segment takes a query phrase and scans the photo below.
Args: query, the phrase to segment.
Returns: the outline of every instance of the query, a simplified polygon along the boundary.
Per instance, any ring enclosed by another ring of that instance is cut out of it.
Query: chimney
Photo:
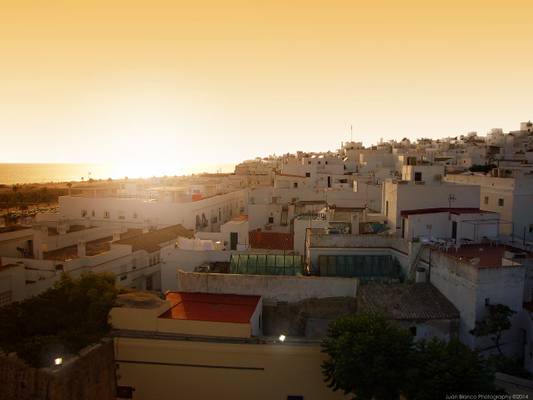
[[[83,240],[79,240],[77,244],[77,253],[78,257],[85,257],[86,255],[86,242]]]

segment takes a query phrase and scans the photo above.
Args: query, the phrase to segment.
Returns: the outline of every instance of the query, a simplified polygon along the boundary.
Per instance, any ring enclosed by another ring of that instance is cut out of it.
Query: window
[[[81,217],[86,217],[87,215],[87,210],[81,210]]]
[[[389,203],[390,202],[386,201],[385,208],[385,214],[388,218],[389,208]]]
[[[271,215],[268,219],[268,223],[271,224],[275,223],[274,222],[274,217],[272,216]]]
[[[530,232],[528,233],[533,233],[533,224],[530,224],[529,227],[528,231]]]
[[[127,275],[125,274],[121,276],[120,277],[120,281],[123,281],[127,279]]]
[[[490,197],[486,196],[484,198],[484,204],[487,205],[489,204],[489,198]]]
[[[96,212],[95,214],[95,210],[92,210],[91,214],[93,218],[94,216],[95,218]]]
[[[414,178],[415,182],[419,182],[422,181],[422,173],[420,172],[415,172]]]
[[[304,400],[304,397],[300,395],[288,395],[287,398],[287,400]]]
[[[310,172],[306,172],[305,176],[308,177],[310,177],[311,173],[310,175]]]
[[[109,219],[110,217],[110,215],[109,211],[104,211],[104,218]]]
[[[504,199],[500,198],[498,200],[498,206],[503,207],[504,205]]]
[[[296,182],[294,182],[293,186],[294,188],[298,188],[298,183]]]
[[[414,336],[418,335],[417,334],[417,327],[415,326],[413,326],[409,328],[409,332]]]

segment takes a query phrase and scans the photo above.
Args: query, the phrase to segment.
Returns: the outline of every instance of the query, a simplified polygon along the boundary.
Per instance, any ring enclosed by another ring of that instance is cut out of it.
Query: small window
[[[415,172],[415,173],[414,177],[416,182],[418,182],[422,181],[422,173],[420,172]]]
[[[81,210],[81,217],[86,217],[87,215],[87,210]]]
[[[268,218],[268,222],[269,224],[273,224],[274,222],[274,217],[271,216]]]
[[[123,275],[120,277],[120,281],[123,281],[127,279],[127,275],[125,275],[127,274]]]
[[[533,224],[530,224],[529,227],[528,231],[530,232],[528,233],[533,233]]]
[[[110,215],[109,211],[104,211],[104,218],[109,219],[110,217]]]
[[[94,217],[96,216],[95,210],[92,210],[91,214],[93,218]]]
[[[484,198],[484,204],[487,205],[489,204],[489,198],[490,197],[486,196]]]
[[[306,172],[305,176],[308,177],[310,177],[311,173],[310,175],[310,172]]]
[[[294,188],[298,188],[298,183],[296,182],[294,182],[293,186]]]
[[[498,200],[498,206],[503,207],[504,205],[504,199],[500,198]]]

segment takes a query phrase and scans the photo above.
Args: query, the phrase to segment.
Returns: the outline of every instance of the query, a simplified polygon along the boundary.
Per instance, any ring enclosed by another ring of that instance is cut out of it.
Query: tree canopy
[[[504,355],[501,349],[501,338],[504,331],[510,329],[512,325],[511,318],[515,311],[511,310],[508,306],[501,304],[488,305],[488,313],[486,317],[476,323],[476,327],[470,332],[475,336],[480,337],[489,336],[493,341],[500,355]]]
[[[323,351],[331,357],[323,363],[322,369],[329,387],[335,390],[341,389],[347,394],[356,394],[358,399],[385,399],[398,398],[405,375],[405,370],[413,345],[412,337],[409,333],[390,324],[382,317],[374,314],[367,314],[342,318],[334,321],[330,327],[328,337],[322,342]]]
[[[443,399],[450,395],[491,393],[495,391],[493,374],[485,361],[475,352],[455,339],[447,343],[441,340],[434,339],[429,341],[421,341],[417,343],[411,356],[409,370],[404,383],[403,392],[407,398],[420,400]]]
[[[107,320],[108,312],[114,304],[117,293],[114,276],[110,274],[103,274],[85,273],[78,279],[73,279],[68,275],[64,274],[54,287],[35,297],[0,308],[0,348],[7,352],[14,352],[32,366],[49,366],[56,354],[75,353],[84,347],[101,339],[110,329]]]
[[[341,318],[331,324],[327,338],[322,343],[323,350],[329,357],[322,365],[326,383],[334,390],[341,390],[357,399],[398,399],[400,394],[409,399],[439,399],[451,394],[494,393],[493,372],[478,354],[454,339],[448,343],[437,339],[415,343],[410,333],[378,315],[368,314],[361,314]]]

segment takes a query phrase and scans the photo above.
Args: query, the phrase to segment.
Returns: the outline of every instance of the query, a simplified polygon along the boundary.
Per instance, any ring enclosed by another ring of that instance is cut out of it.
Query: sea
[[[84,181],[91,179],[121,179],[125,177],[132,178],[146,178],[156,176],[160,177],[164,176],[187,175],[194,173],[208,172],[212,173],[219,172],[232,172],[234,168],[234,164],[215,164],[195,165],[185,168],[181,168],[170,166],[155,166],[151,164],[137,165],[89,164],[47,163],[0,163],[0,184],[9,185],[18,184]]]

